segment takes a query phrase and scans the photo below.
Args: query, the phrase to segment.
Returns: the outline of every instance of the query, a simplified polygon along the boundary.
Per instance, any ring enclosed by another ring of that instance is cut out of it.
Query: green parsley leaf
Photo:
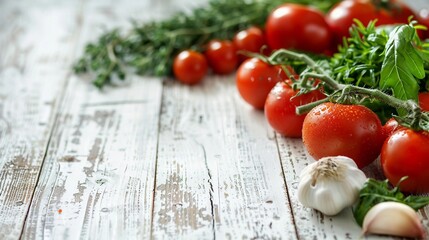
[[[425,77],[424,61],[422,57],[414,46],[413,43],[414,36],[416,33],[415,29],[409,25],[402,25],[397,27],[390,33],[388,41],[386,45],[385,56],[382,66],[380,82],[380,89],[391,89],[394,96],[400,99],[405,100],[409,99],[418,101],[419,83],[417,79],[421,79]],[[406,114],[399,112],[400,116]]]

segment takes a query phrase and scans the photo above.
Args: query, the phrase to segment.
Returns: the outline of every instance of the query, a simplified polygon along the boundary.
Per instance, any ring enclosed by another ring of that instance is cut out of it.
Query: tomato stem
[[[323,103],[331,101],[330,100],[329,98],[325,98],[317,101],[312,102],[304,105],[298,106],[296,109],[296,114],[300,115],[308,112],[315,107]]]

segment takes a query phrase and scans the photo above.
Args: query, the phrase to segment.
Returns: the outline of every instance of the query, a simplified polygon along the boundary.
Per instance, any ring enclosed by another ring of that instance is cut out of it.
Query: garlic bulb
[[[337,156],[335,157],[325,157],[309,165],[303,169],[300,175],[300,181],[298,187],[298,199],[304,206],[316,209],[326,215],[335,215],[345,208],[354,204],[358,198],[359,192],[366,180],[365,174],[360,170],[352,159],[344,156]]]
[[[425,234],[420,220],[418,215],[414,209],[405,204],[396,202],[383,202],[376,205],[369,210],[366,215],[363,222],[363,233],[366,234],[370,233],[377,234],[397,236],[403,237],[418,238],[423,238]]]

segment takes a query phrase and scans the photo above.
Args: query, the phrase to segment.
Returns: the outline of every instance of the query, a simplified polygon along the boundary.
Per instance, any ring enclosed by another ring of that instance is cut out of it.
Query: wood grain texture
[[[75,18],[79,13],[79,2],[70,1],[55,5],[48,1],[43,5],[36,2],[2,1],[0,7],[0,130],[0,239],[15,239],[19,238],[38,178],[52,126],[60,94],[64,87],[65,79],[69,72],[69,65],[76,41],[76,37],[80,27]]]
[[[74,239],[113,238],[136,239],[147,238],[150,231],[150,223],[157,140],[157,129],[162,87],[160,79],[146,79],[137,81],[130,86],[101,92],[80,78],[72,77],[68,86],[50,143],[44,167],[27,222],[23,238],[30,239]],[[81,44],[88,42],[94,31],[107,22],[113,22],[114,16],[121,20],[127,18],[114,11],[116,6],[108,2],[96,3],[91,2],[85,7],[89,17],[83,19],[84,27],[81,40]]]
[[[81,77],[72,76],[69,80],[48,148],[48,151],[23,234],[24,239],[149,239],[150,234],[158,134],[158,122],[161,103],[162,83],[161,79],[149,78],[131,78],[129,82],[119,88],[108,87],[102,91],[96,89]],[[146,20],[139,16],[145,8],[148,13],[143,16],[149,19],[165,17],[161,13],[178,11],[172,3],[171,8],[157,6],[160,1],[126,2],[90,1],[83,4],[82,29],[80,36],[78,51],[82,51],[83,45],[97,37],[104,29],[118,26],[126,28],[130,26],[129,18]]]
[[[273,133],[267,126],[262,112],[253,110],[242,101],[235,88],[233,76],[222,78],[211,77],[206,78],[203,85],[192,87],[184,86],[177,83],[167,83],[164,90],[161,117],[155,200],[153,220],[153,234],[155,238],[232,239],[295,239],[296,237],[288,199]]]
[[[59,118],[49,146],[47,157],[27,222],[24,237],[30,239],[92,239],[96,238],[107,239],[143,239],[149,237],[150,229],[153,184],[157,145],[158,123],[162,86],[159,79],[147,79],[134,83],[132,87],[124,87],[111,92],[102,93],[78,79],[73,78],[69,86]]]

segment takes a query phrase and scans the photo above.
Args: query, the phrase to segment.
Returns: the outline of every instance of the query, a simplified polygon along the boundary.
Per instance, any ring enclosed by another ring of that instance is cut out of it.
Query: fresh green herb
[[[344,40],[342,46],[339,46],[339,51],[331,58],[330,65],[336,80],[341,83],[346,83],[365,87],[378,88],[381,70],[384,59],[385,44],[387,44],[389,37],[385,29],[378,30],[375,26],[375,22],[371,22],[365,27],[360,21],[356,20],[355,22],[355,26],[351,28],[350,37]]]
[[[269,63],[276,64],[281,64],[284,59],[303,61],[307,64],[308,70],[300,74],[300,80],[294,82],[294,87],[300,89],[299,94],[305,93],[312,90],[316,87],[323,85],[328,98],[297,107],[297,113],[301,114],[309,111],[314,107],[321,103],[328,101],[345,104],[360,104],[377,101],[395,109],[397,112],[402,111],[407,115],[399,116],[395,116],[400,124],[415,130],[422,130],[429,131],[429,112],[423,112],[417,102],[411,99],[405,100],[397,98],[378,89],[362,87],[351,84],[338,83],[333,77],[328,65],[321,62],[317,62],[312,59],[308,55],[287,50],[282,49],[274,52],[270,57],[266,58]],[[313,86],[316,78],[319,82],[316,86]]]
[[[428,61],[428,44],[423,44],[417,36],[416,29],[420,29],[421,25],[415,25],[414,21],[408,25],[376,27],[376,21],[372,21],[366,27],[359,21],[355,19],[355,24],[350,31],[350,37],[343,40],[343,45],[339,46],[339,51],[331,58],[330,65],[336,80],[342,83],[348,83],[359,86],[383,89],[391,88],[395,97],[402,99],[417,99],[419,79],[425,78],[425,71],[429,71],[428,65],[424,63]],[[412,89],[408,89],[407,86],[412,86]]]
[[[330,101],[348,104],[362,104],[372,109],[384,123],[393,116],[403,125],[416,130],[429,130],[429,117],[427,113],[423,113],[417,103],[417,96],[420,91],[424,91],[428,81],[421,80],[429,70],[429,63],[428,44],[420,42],[415,31],[420,27],[413,22],[407,25],[400,25],[388,30],[375,28],[375,22],[370,22],[366,28],[358,20],[351,30],[351,37],[344,40],[343,45],[329,62],[316,60],[306,55],[280,50],[267,59],[274,64],[288,64],[293,61],[300,61],[308,66],[300,78],[306,81],[299,81],[296,87],[301,89],[301,94],[314,89],[313,83],[308,83],[308,79],[323,79],[325,91],[329,96]],[[309,110],[317,102],[307,107],[298,108],[300,112]]]
[[[202,50],[205,43],[212,39],[231,39],[236,32],[252,25],[263,26],[269,13],[276,7],[284,3],[284,0],[211,0],[207,7],[194,9],[191,14],[179,13],[167,20],[159,22],[151,22],[143,25],[136,23],[128,34],[122,35],[118,29],[110,31],[101,36],[97,42],[88,44],[85,49],[83,56],[74,64],[74,72],[79,73],[91,73],[95,75],[94,85],[100,88],[116,79],[125,79],[126,69],[130,68],[140,75],[148,75],[165,76],[171,74],[171,68],[174,56],[180,51],[187,49]],[[326,1],[320,0],[287,0],[290,2],[316,6],[324,12],[340,0],[330,0]]]
[[[406,178],[404,178],[397,184],[399,185],[390,190],[387,180],[383,181],[379,181],[374,179],[368,179],[360,191],[358,204],[353,208],[353,214],[355,219],[360,226],[362,226],[363,220],[367,212],[374,206],[379,203],[388,201],[392,201],[402,203],[407,205],[417,211],[419,209],[429,204],[429,197],[419,196],[415,196],[411,195],[407,196],[400,192],[400,183]]]
[[[351,35],[348,39],[344,39],[343,45],[339,47],[339,52],[331,59],[330,64],[335,80],[341,83],[351,84],[363,87],[380,89],[384,91],[391,92],[394,97],[404,100],[412,99],[411,100],[417,101],[420,88],[424,83],[421,79],[425,78],[425,73],[429,71],[427,45],[421,43],[417,35],[416,31],[420,26],[414,26],[416,22],[412,22],[408,25],[403,25],[395,27],[379,28],[374,27],[376,22],[371,22],[366,26],[356,20],[355,25],[351,30]],[[385,105],[375,102],[371,107],[374,111],[387,109]],[[398,112],[401,116],[407,114],[401,110]],[[390,115],[391,111],[386,112]]]
[[[388,42],[386,44],[385,57],[381,69],[380,85],[382,89],[386,89],[390,88],[393,92],[393,95],[398,98],[403,100],[410,99],[417,101],[419,89],[419,81],[416,79],[421,79],[425,78],[424,60],[422,56],[425,53],[418,50],[413,43],[413,40],[416,39],[416,31],[412,25],[403,25],[396,28],[390,33]]]

